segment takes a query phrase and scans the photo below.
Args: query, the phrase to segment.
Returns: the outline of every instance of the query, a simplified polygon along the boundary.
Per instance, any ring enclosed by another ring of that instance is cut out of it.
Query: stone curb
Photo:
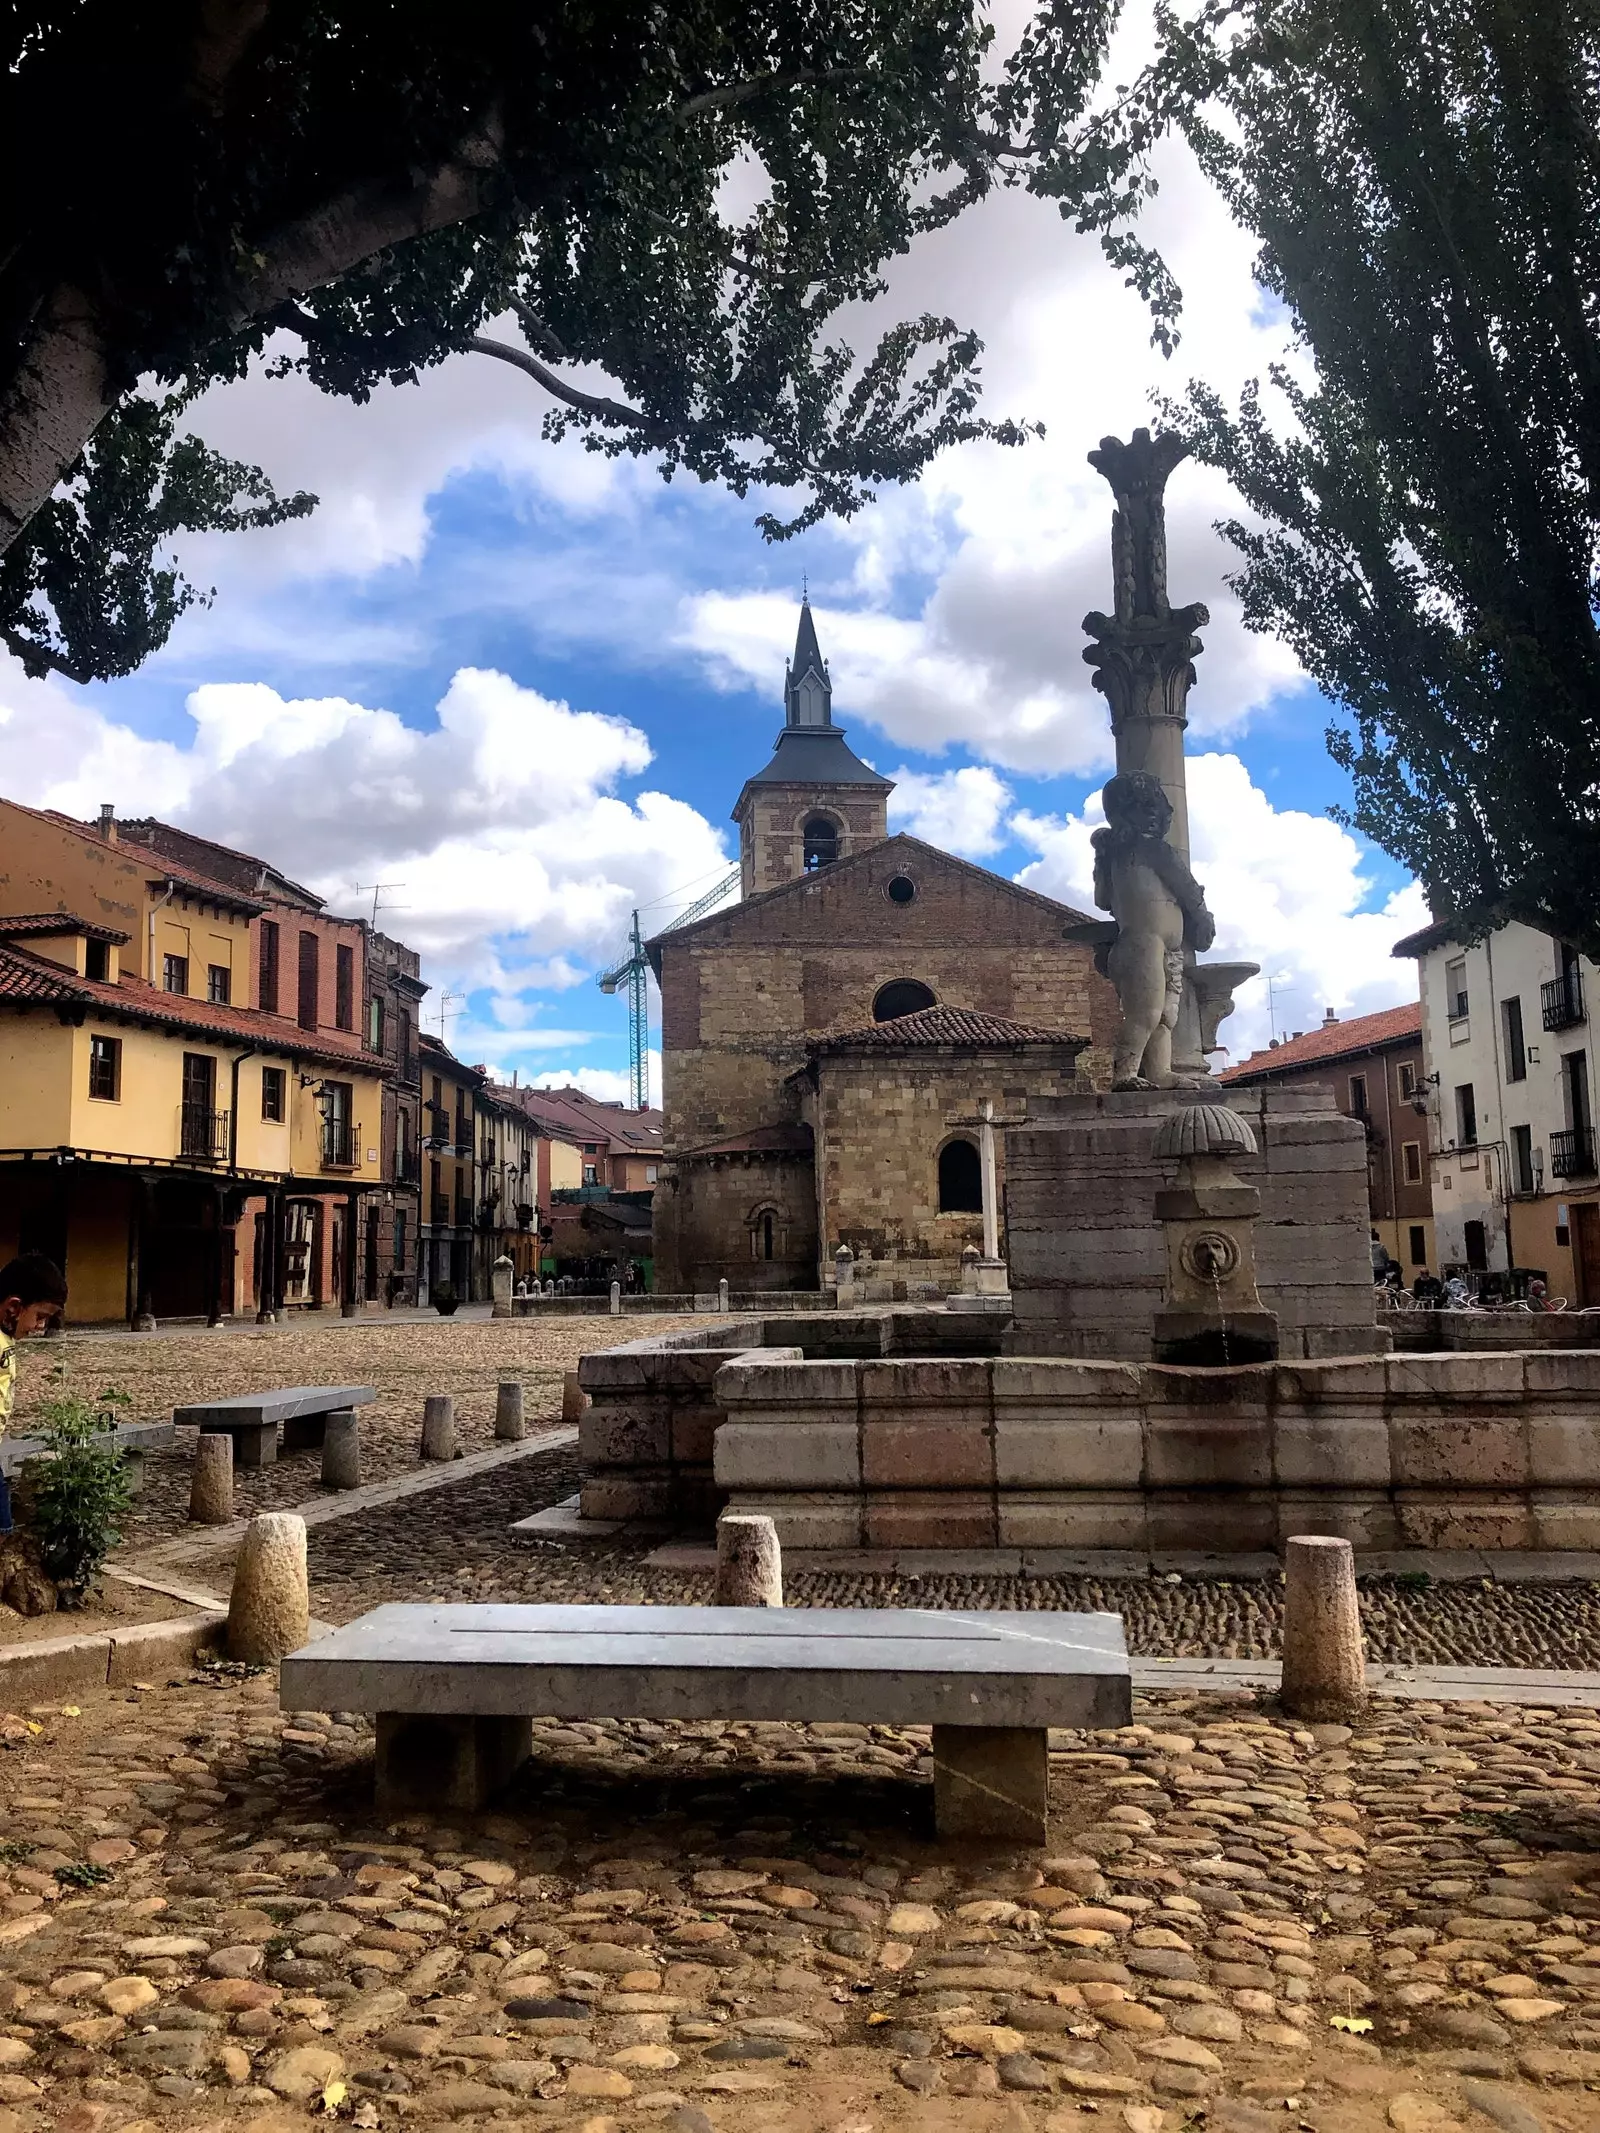
[[[1365,1671],[1368,1694],[1400,1700],[1510,1704],[1600,1708],[1600,1673],[1533,1669],[1404,1665],[1397,1663],[1370,1663]],[[1130,1660],[1130,1673],[1135,1690],[1202,1690],[1277,1689],[1282,1676],[1279,1662],[1229,1659],[1136,1657]]]
[[[10,1709],[32,1697],[57,1695],[80,1689],[128,1684],[150,1672],[175,1664],[189,1666],[200,1651],[217,1642],[227,1618],[222,1614],[205,1614],[130,1626],[119,1630],[53,1638],[0,1648],[0,1703]]]

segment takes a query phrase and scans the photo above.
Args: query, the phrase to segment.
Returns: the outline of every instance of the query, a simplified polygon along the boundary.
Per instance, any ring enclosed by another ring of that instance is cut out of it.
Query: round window
[[[889,900],[898,905],[908,905],[915,900],[917,893],[916,885],[912,879],[904,875],[896,875],[889,880],[886,890]]]

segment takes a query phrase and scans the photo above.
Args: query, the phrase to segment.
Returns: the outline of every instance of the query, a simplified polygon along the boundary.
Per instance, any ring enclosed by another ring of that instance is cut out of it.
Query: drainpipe
[[[147,981],[153,988],[157,913],[169,903],[178,891],[175,879],[169,877],[163,894],[151,908],[148,917]]]
[[[229,1119],[229,1173],[237,1173],[239,1083],[239,1072],[242,1065],[257,1054],[259,1048],[252,1047],[233,1058],[231,1065],[231,1097]]]

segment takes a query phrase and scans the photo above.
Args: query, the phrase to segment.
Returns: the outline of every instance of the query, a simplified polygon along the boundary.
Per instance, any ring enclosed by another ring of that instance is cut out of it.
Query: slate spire
[[[805,598],[802,603],[793,658],[786,667],[784,696],[786,728],[831,728],[831,682],[826,664],[821,655],[809,599]]]

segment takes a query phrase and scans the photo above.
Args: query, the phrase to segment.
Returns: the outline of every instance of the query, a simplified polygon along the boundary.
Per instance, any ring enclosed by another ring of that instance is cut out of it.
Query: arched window
[[[980,1160],[977,1148],[970,1140],[957,1138],[951,1141],[941,1150],[938,1161],[938,1205],[940,1213],[982,1213]]]
[[[770,1205],[762,1205],[753,1210],[747,1218],[752,1259],[770,1261],[783,1256],[786,1249],[786,1241],[780,1211]]]
[[[934,993],[920,981],[903,979],[890,982],[881,988],[874,998],[872,1011],[874,1022],[887,1022],[937,1005]]]
[[[769,1210],[762,1214],[760,1228],[760,1256],[768,1260],[774,1257],[775,1224],[773,1213]]]
[[[819,870],[835,862],[839,855],[839,826],[833,818],[819,814],[807,818],[802,829],[804,870],[808,872]]]

